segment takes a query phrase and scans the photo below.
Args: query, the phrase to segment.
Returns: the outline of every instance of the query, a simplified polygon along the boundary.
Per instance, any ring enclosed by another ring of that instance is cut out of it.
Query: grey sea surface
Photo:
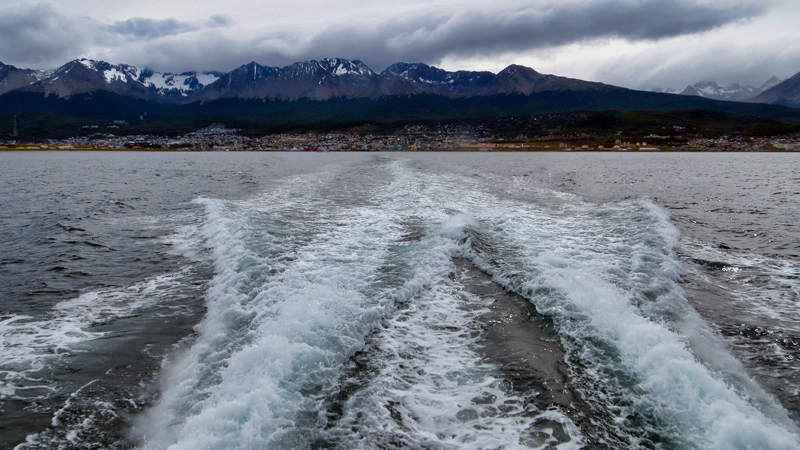
[[[800,159],[792,154],[647,153],[269,153],[5,152],[0,155],[0,443],[1,448],[719,448],[800,448],[800,384]]]

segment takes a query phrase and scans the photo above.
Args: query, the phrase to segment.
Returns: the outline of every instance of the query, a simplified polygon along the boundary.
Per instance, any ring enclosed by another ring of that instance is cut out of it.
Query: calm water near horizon
[[[800,449],[800,159],[795,154],[709,153],[298,153],[3,152],[0,163],[0,448],[63,449],[525,448]]]

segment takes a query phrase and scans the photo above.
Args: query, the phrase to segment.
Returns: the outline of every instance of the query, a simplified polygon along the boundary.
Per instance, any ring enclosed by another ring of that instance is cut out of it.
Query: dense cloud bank
[[[219,5],[209,8],[206,20],[189,20],[170,17],[157,19],[138,17],[112,21],[87,16],[88,11],[67,12],[47,3],[22,3],[0,8],[0,61],[25,67],[52,68],[70,59],[88,57],[173,71],[196,70],[230,70],[245,61],[254,60],[267,65],[280,66],[303,60],[336,57],[362,60],[378,71],[397,61],[422,62],[437,65],[446,59],[490,58],[500,54],[533,54],[571,46],[614,40],[628,42],[666,42],[745,24],[770,12],[779,3],[758,1],[714,3],[702,0],[580,0],[568,2],[513,2],[491,7],[441,1],[404,9],[400,15],[394,6],[374,7],[368,15],[355,9],[335,18],[309,16],[307,22],[282,22],[280,16],[265,15],[263,22],[237,23],[235,8],[220,15]],[[790,63],[796,63],[799,50],[784,58]],[[601,76],[610,69],[601,67],[594,71]],[[656,73],[653,80],[670,78]],[[781,57],[776,51],[765,53],[776,58]],[[630,80],[635,85],[642,80]]]

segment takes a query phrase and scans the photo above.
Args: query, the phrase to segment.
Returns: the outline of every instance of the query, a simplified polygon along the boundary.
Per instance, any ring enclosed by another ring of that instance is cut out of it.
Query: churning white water
[[[388,161],[353,182],[351,174],[336,171],[292,177],[273,189],[246,201],[198,200],[207,210],[201,232],[217,272],[206,294],[208,314],[199,326],[196,344],[165,365],[164,390],[160,402],[138,421],[135,431],[144,449],[297,448],[336,446],[347,448],[545,448],[580,448],[588,438],[613,446],[659,445],[665,448],[799,448],[798,431],[783,409],[751,380],[687,302],[677,281],[682,271],[674,252],[679,236],[664,213],[644,199],[596,206],[564,195],[547,207],[500,196],[482,187],[483,180],[429,173],[405,161]],[[509,389],[500,366],[480,355],[481,329],[476,317],[489,305],[463,290],[453,275],[453,257],[467,257],[508,289],[519,293],[554,323],[574,378],[574,387],[584,399],[597,429],[582,431],[561,409],[538,410],[529,400],[536,392],[522,393]]]

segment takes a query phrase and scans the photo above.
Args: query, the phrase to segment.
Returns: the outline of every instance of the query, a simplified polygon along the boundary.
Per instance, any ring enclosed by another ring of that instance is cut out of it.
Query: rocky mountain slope
[[[800,108],[800,72],[790,78],[777,85],[748,100],[757,103],[768,103],[792,107],[796,108]]]
[[[0,62],[0,95],[18,89],[28,86],[50,75],[51,72],[45,71],[38,71],[27,69],[20,69],[11,65],[6,65]]]

